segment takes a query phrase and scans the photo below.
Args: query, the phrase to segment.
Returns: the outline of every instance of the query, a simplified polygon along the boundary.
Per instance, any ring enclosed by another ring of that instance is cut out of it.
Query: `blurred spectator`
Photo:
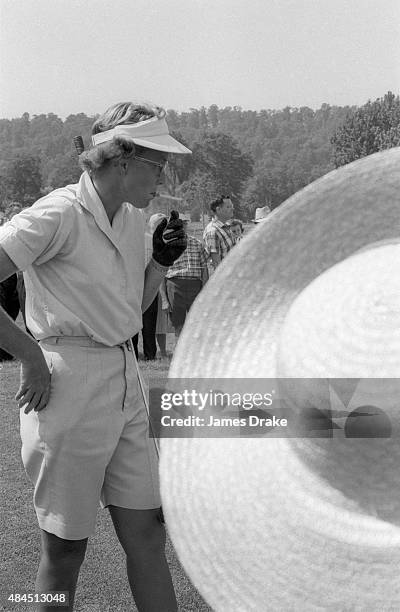
[[[19,313],[20,307],[17,290],[17,274],[13,274],[8,278],[0,283],[0,304],[11,318],[15,321]],[[0,361],[12,360],[13,359],[12,355],[1,349],[0,350]]]
[[[239,219],[232,219],[232,220],[228,222],[233,237],[236,245],[242,238],[244,233],[244,227],[242,221]]]
[[[271,212],[270,206],[266,205],[266,206],[260,208],[256,208],[255,213],[255,218],[251,221],[256,224],[265,221],[265,220]]]
[[[214,217],[206,227],[203,234],[203,239],[206,251],[209,257],[212,271],[214,270],[235,244],[228,221],[233,218],[233,205],[229,195],[222,195],[210,203],[210,208]]]
[[[183,254],[179,257],[169,269],[163,283],[160,288],[160,292],[162,297],[162,308],[169,310],[171,321],[175,331],[175,336],[178,338],[184,324],[188,312],[195,299],[208,279],[207,256],[204,246],[198,239],[188,233],[187,239],[188,241],[187,248]],[[184,226],[187,232],[189,226],[190,216],[181,214],[180,219],[184,222]]]

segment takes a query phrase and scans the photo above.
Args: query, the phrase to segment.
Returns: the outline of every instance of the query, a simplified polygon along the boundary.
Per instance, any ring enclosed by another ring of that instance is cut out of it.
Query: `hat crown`
[[[286,364],[298,377],[310,375],[311,370],[316,376],[374,378],[400,378],[400,242],[393,240],[356,253],[333,266],[316,277],[313,281],[300,291],[287,312],[280,336],[281,361],[283,350]],[[285,346],[291,347],[289,351],[284,351]]]
[[[291,441],[298,455],[314,472],[327,481],[366,512],[400,524],[400,499],[398,493],[400,482],[400,331],[400,244],[386,244],[350,257],[321,274],[296,297],[286,316],[279,339],[278,358],[278,374],[284,403],[292,417],[292,428],[296,435]]]

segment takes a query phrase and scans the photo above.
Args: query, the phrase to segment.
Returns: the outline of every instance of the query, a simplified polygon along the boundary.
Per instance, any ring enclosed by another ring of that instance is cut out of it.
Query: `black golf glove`
[[[170,220],[162,219],[153,234],[153,257],[156,262],[163,266],[171,266],[180,256],[185,250],[187,246],[187,237],[182,220],[179,219],[179,213],[176,211],[171,211]]]

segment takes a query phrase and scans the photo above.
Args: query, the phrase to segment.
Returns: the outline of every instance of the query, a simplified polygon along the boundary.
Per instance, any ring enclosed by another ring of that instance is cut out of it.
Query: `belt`
[[[121,348],[125,346],[130,351],[132,350],[131,343],[130,339],[127,340],[119,344],[111,346],[98,342],[87,336],[52,336],[39,340],[40,343],[45,343],[54,345],[63,344],[70,344],[83,347],[104,348],[108,349],[115,348]]]
[[[171,277],[166,277],[166,280],[172,281],[181,280],[194,280],[199,281],[203,280],[199,277],[194,277],[184,276],[186,277],[180,276],[173,276]]]

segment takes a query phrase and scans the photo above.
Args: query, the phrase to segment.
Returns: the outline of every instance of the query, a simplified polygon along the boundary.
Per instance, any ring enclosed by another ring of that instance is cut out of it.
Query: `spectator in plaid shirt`
[[[162,301],[162,309],[169,309],[171,322],[174,328],[175,336],[179,337],[188,312],[192,304],[205,283],[208,279],[207,256],[203,244],[194,237],[187,233],[187,247],[185,251],[174,263],[169,269],[160,289]],[[186,232],[189,224],[189,217],[185,215],[180,215],[180,218],[183,222]]]
[[[203,234],[203,239],[206,251],[211,260],[210,263],[213,271],[236,243],[232,235],[230,227],[227,222],[233,217],[233,205],[229,195],[222,195],[210,203],[210,208],[214,217],[206,227]]]

